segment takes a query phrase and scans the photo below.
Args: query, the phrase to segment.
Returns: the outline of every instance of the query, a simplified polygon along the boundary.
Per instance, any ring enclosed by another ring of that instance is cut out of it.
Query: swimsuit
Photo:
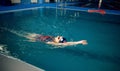
[[[44,42],[53,42],[53,40],[54,38],[50,36],[38,35],[36,38],[36,40]],[[60,40],[59,43],[65,43],[66,41],[66,39],[64,38]]]
[[[53,41],[53,38],[50,36],[38,35],[36,39],[36,40],[44,42],[48,42]]]

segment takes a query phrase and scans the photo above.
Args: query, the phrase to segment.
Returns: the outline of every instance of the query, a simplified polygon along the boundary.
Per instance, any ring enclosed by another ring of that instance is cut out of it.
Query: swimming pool
[[[119,53],[120,47],[120,37],[119,39],[120,34],[119,29],[120,31],[120,20],[119,22],[120,15],[109,15],[111,14],[102,15],[94,13],[89,13],[80,11],[68,10],[64,9],[44,8],[37,8],[39,9],[34,9],[30,10],[13,12],[0,14],[0,22],[1,20],[0,29],[0,40],[0,44],[6,44],[8,49],[13,57],[15,57],[29,63],[41,68],[45,69],[47,71],[120,71],[120,51]],[[68,41],[76,41],[84,39],[88,40],[88,45],[85,46],[81,45],[70,46],[61,48],[54,48],[57,46],[48,45],[41,42],[28,42],[26,38],[22,37],[22,36],[27,33],[34,33],[54,36],[61,35],[67,38]],[[3,29],[1,28],[6,28],[7,30]]]

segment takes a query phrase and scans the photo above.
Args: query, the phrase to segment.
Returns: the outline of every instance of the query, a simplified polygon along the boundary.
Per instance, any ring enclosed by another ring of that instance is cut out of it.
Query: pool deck
[[[14,58],[10,56],[0,54],[0,70],[3,71],[46,71],[44,70],[39,68],[27,63],[20,60],[16,58]]]
[[[49,3],[47,4],[18,4],[11,6],[0,6],[0,13],[12,12],[18,10],[23,10],[36,8],[45,7],[58,8],[62,8],[72,10],[82,11],[86,11],[86,12],[90,9],[96,9],[94,8],[85,8],[81,7],[69,6],[59,6],[62,4],[58,3],[57,4],[55,3]],[[116,10],[105,10],[107,14],[111,14],[120,15],[120,11]],[[69,4],[68,2],[67,4]]]

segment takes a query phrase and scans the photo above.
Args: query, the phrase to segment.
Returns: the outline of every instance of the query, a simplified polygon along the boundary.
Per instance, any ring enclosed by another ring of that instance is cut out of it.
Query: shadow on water
[[[102,55],[94,53],[85,51],[78,49],[80,50],[75,50],[67,48],[63,48],[65,49],[57,49],[55,50],[62,52],[60,51],[71,54],[75,56],[80,56],[81,57],[93,59],[101,61],[110,62],[115,63],[119,65],[120,65],[120,60],[119,62],[120,58],[120,57],[116,57],[112,56],[114,57],[105,55],[100,54]]]

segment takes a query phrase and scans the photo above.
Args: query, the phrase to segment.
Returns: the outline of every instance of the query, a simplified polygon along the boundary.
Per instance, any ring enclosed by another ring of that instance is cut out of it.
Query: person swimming
[[[62,36],[58,36],[56,37],[43,35],[34,33],[26,33],[26,32],[22,34],[21,35],[21,31],[20,33],[14,30],[11,30],[6,28],[2,28],[0,29],[6,30],[17,35],[25,38],[29,40],[26,40],[30,42],[34,42],[38,41],[43,42],[47,44],[59,46],[68,46],[82,44],[83,45],[87,45],[87,43],[88,45],[87,40],[73,41],[68,41]],[[1,50],[3,49],[1,48],[0,48]]]
[[[86,40],[75,41],[73,42],[69,42],[62,36],[53,37],[51,36],[37,35],[37,36],[36,40],[39,41],[46,42],[44,43],[53,45],[62,46],[67,46],[80,44],[84,45],[88,44]]]
[[[37,34],[36,40],[39,41],[46,42],[50,42],[61,43],[65,43],[66,41],[66,39],[64,37],[60,36],[54,37],[50,36],[38,35]]]

